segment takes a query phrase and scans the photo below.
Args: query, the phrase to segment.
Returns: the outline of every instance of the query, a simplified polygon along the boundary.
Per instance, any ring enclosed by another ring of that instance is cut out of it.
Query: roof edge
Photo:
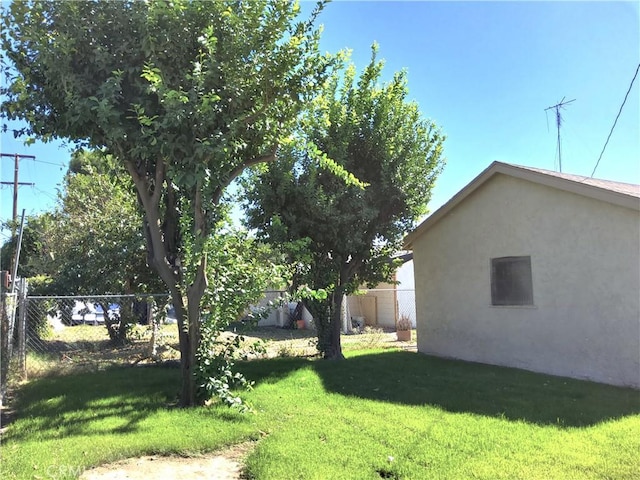
[[[620,206],[640,211],[640,202],[637,197],[586,183],[548,174],[543,171],[529,169],[525,167],[494,161],[448,201],[426,219],[404,238],[404,248],[411,251],[413,242],[472,193],[496,174],[502,174],[576,194],[581,195]]]

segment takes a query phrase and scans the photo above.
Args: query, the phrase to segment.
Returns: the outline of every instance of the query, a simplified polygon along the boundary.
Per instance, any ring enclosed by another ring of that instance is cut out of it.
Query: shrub
[[[396,324],[396,329],[400,331],[412,330],[412,325],[411,321],[407,315],[401,315]]]

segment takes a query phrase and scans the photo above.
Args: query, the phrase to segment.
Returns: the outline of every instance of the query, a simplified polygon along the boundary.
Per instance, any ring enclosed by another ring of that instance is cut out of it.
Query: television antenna
[[[563,97],[561,101],[556,104],[545,109],[545,112],[554,108],[556,113],[557,135],[557,143],[558,155],[559,171],[562,172],[561,151],[561,142],[560,129],[562,121],[562,117],[560,111],[564,106],[569,104],[575,101],[575,99],[570,100],[565,102],[565,97]]]

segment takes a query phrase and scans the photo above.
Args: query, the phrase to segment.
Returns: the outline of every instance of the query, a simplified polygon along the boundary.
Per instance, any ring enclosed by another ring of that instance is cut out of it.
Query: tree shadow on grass
[[[15,422],[23,419],[30,424],[27,428],[10,428],[3,435],[3,440],[20,440],[31,436],[30,431],[39,430],[41,440],[78,435],[123,434],[132,433],[139,429],[141,422],[158,411],[170,408],[176,402],[181,373],[175,368],[149,366],[145,367],[112,367],[100,371],[45,378],[23,386],[17,394]],[[226,421],[242,421],[238,415],[226,415],[224,411],[211,409],[211,415]]]
[[[297,370],[308,367],[322,361],[314,357],[290,356],[292,357],[281,357],[240,362],[242,372],[248,380],[257,384],[275,384],[286,378]]]
[[[389,402],[405,405],[433,405],[450,412],[464,412],[527,422],[542,425],[556,425],[562,427],[590,426],[607,420],[640,413],[640,393],[636,390],[540,374],[517,369],[438,358],[416,353],[395,351],[354,356],[343,362],[314,362],[314,368],[320,376],[327,391],[360,398]]]
[[[248,378],[258,383],[277,383],[299,369],[310,366],[317,372],[326,391],[352,397],[415,406],[432,405],[450,412],[476,414],[543,425],[555,425],[559,427],[578,427],[594,425],[607,420],[640,414],[640,393],[636,390],[535,373],[523,370],[440,358],[404,351],[386,351],[384,352],[352,355],[346,361],[310,361],[298,358],[273,359],[250,362],[243,367]]]

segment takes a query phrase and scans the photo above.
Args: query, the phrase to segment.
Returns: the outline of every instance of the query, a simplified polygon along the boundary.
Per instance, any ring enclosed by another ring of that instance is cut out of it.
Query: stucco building
[[[495,162],[406,237],[405,244],[414,254],[418,351],[427,354],[506,366],[618,385],[640,387],[640,186],[602,180]]]

